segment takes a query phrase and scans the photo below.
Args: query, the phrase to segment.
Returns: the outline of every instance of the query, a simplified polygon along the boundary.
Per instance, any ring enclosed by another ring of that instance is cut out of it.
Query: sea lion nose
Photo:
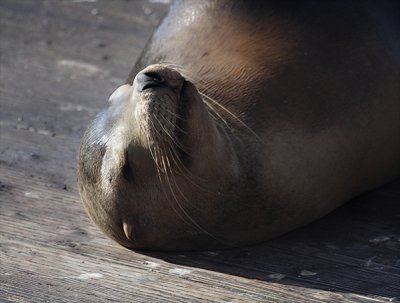
[[[153,64],[155,65],[150,65],[138,73],[134,81],[134,85],[136,86],[136,90],[140,93],[147,89],[154,88],[167,88],[177,93],[179,93],[185,80],[181,74],[177,71],[167,66],[159,64]]]
[[[138,74],[136,79],[137,83],[137,89],[140,93],[146,89],[154,87],[162,87],[166,85],[165,83],[165,79],[161,76],[161,74],[154,71],[150,71],[146,72],[142,72]]]

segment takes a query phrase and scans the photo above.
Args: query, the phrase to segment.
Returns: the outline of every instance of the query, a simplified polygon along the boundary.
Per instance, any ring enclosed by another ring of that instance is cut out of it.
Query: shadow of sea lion
[[[175,253],[156,253],[140,252],[176,264],[200,268],[223,273],[247,278],[315,289],[326,290],[343,293],[356,293],[362,295],[388,297],[393,303],[400,299],[400,179],[381,188],[358,197],[327,216],[311,224],[296,230],[278,238],[259,245],[236,249],[215,251]]]

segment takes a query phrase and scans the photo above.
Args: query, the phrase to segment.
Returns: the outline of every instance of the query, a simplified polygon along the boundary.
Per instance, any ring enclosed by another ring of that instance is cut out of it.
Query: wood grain
[[[151,33],[169,6],[152,1],[0,0],[0,268],[0,302],[400,302],[400,181],[396,182],[356,199],[327,217],[275,240],[260,245],[233,250],[167,254],[130,251],[104,237],[90,221],[84,211],[77,191],[75,171],[80,138],[89,121],[105,104],[110,93],[125,80]]]

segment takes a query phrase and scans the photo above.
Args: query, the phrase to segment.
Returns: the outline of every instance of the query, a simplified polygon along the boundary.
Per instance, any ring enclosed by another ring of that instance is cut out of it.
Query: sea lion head
[[[196,235],[198,247],[204,242],[218,241],[219,222],[224,211],[224,204],[231,187],[238,181],[239,171],[233,144],[224,129],[213,119],[195,86],[174,69],[158,64],[149,66],[137,74],[132,84],[126,84],[120,87],[111,95],[108,107],[97,116],[88,128],[82,140],[78,165],[78,180],[80,193],[87,211],[92,219],[104,233],[126,247],[152,249],[178,249],[197,246],[192,239]]]

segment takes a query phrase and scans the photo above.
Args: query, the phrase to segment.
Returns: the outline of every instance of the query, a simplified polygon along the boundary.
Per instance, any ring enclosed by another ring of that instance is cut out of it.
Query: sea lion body
[[[283,1],[180,1],[175,3],[153,36],[124,86],[118,89],[110,99],[110,106],[98,115],[87,131],[82,142],[78,170],[80,193],[90,217],[110,237],[125,246],[133,248],[167,250],[223,248],[256,243],[284,233],[321,217],[353,197],[393,179],[400,173],[399,28],[396,22],[399,4],[387,1],[382,5],[366,1],[353,2]]]

